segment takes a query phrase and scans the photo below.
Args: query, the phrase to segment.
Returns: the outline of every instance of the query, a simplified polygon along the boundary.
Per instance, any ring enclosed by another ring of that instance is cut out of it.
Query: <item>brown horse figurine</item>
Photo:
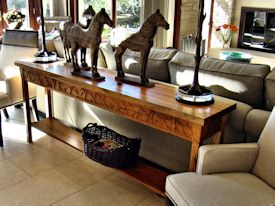
[[[69,50],[71,47],[70,43],[69,38],[70,29],[74,26],[74,22],[73,24],[71,20],[70,22],[66,22],[63,27],[63,30],[60,30],[60,35],[63,43],[66,61],[69,62],[71,62],[71,58]],[[87,19],[86,24],[87,25],[84,25],[79,22],[77,25],[81,26],[83,29],[87,29],[89,26],[95,13],[95,12],[92,6],[91,5],[83,12],[82,16],[86,18]],[[86,67],[88,66],[86,62],[86,48],[81,48],[81,65],[82,67]]]
[[[92,78],[99,78],[100,76],[97,70],[97,63],[99,48],[99,46],[101,42],[101,37],[103,30],[104,24],[106,24],[111,27],[112,27],[113,23],[109,16],[106,12],[105,9],[101,9],[101,11],[96,14],[93,19],[88,29],[87,30],[83,30],[80,26],[73,26],[70,30],[69,38],[70,40],[71,48],[71,52],[74,68],[74,73],[79,73],[81,72],[78,63],[76,54],[79,48],[90,48],[91,56]]]
[[[141,70],[140,74],[141,80],[140,84],[145,85],[149,83],[149,81],[146,76],[146,69],[148,58],[148,56],[150,52],[150,50],[153,45],[153,40],[157,31],[157,27],[161,27],[167,30],[169,29],[169,25],[162,15],[158,9],[155,13],[150,16],[144,23],[139,31],[120,43],[120,44],[117,48],[115,53],[115,57],[117,66],[117,79],[123,81],[124,75],[124,73],[122,67],[122,56],[126,50],[127,48],[133,51],[140,51],[140,58]]]

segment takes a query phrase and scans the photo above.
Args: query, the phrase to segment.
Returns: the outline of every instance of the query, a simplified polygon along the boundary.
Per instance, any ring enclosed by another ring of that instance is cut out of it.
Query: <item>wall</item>
[[[234,21],[233,21],[235,25],[239,25],[240,23],[241,6],[242,7],[250,7],[267,8],[275,8],[275,0],[237,0],[236,5],[234,16]],[[234,35],[231,46],[233,47],[237,47],[238,35]]]

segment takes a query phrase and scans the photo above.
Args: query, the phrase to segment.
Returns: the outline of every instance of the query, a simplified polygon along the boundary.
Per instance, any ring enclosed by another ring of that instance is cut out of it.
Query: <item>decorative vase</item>
[[[224,40],[223,42],[223,48],[230,48],[230,47],[232,36],[228,37],[225,42]]]
[[[4,19],[6,24],[7,24],[9,30],[10,29],[20,29],[23,25],[23,21],[25,20],[21,21],[23,20],[19,21],[10,22],[6,19]]]
[[[20,22],[15,22],[7,23],[9,29],[20,29],[20,28],[23,24],[23,22],[19,21]]]

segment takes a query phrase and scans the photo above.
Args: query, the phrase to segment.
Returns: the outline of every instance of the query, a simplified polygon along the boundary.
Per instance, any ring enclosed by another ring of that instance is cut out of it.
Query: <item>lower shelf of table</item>
[[[151,164],[149,162],[145,161],[140,158],[135,166],[129,168],[123,169],[118,169],[123,173],[142,184],[154,192],[164,197],[165,197],[165,181],[168,174],[167,172],[155,167]],[[83,152],[83,143],[80,132],[66,126],[57,120],[53,118],[47,118],[41,121],[32,123],[32,126],[46,133],[51,136],[56,138],[73,147]]]

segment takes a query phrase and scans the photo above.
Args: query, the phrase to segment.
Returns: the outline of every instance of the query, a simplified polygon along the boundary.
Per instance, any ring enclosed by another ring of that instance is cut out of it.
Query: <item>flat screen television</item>
[[[242,7],[241,12],[240,26],[238,42],[238,47],[241,48],[270,52],[275,53],[275,9],[256,8],[246,7]]]

